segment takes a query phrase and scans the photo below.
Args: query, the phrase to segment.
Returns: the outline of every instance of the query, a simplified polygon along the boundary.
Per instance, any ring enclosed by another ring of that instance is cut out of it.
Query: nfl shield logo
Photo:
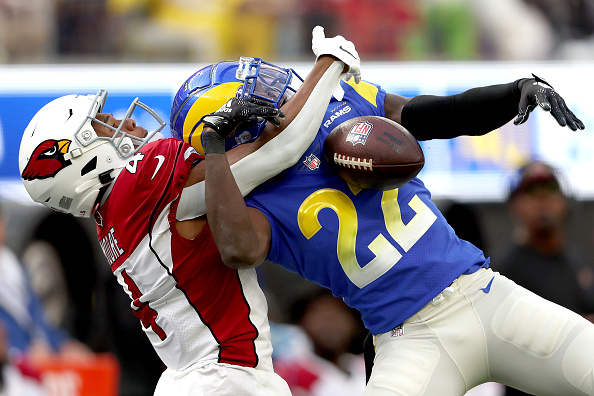
[[[403,326],[402,324],[396,327],[397,328],[392,329],[392,337],[396,337],[403,336],[404,334],[403,330]]]
[[[354,125],[349,132],[346,139],[347,142],[351,142],[353,145],[360,144],[365,145],[367,139],[371,130],[372,130],[373,126],[370,122],[365,121],[363,122],[359,122]]]
[[[320,167],[320,163],[321,163],[320,159],[315,156],[314,154],[309,154],[311,155],[307,156],[304,162],[304,163],[309,169],[314,170]]]

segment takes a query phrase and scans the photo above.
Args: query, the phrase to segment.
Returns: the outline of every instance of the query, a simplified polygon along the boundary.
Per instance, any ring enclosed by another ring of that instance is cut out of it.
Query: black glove
[[[527,79],[520,81],[521,95],[518,114],[514,120],[514,125],[520,125],[527,121],[529,114],[537,105],[546,111],[550,111],[552,116],[556,119],[560,126],[567,126],[573,131],[586,129],[584,125],[567,106],[563,98],[554,90],[552,86],[543,79],[533,74],[534,79]]]
[[[239,126],[246,129],[264,120],[271,121],[277,128],[280,124],[279,119],[284,118],[284,114],[280,110],[275,108],[271,103],[256,99],[232,98],[214,113],[203,116],[201,120],[205,127],[209,127],[215,132],[209,131],[205,131],[202,135],[202,142],[205,154],[214,153],[221,154],[225,154],[225,140],[233,134]]]
[[[271,122],[277,126],[281,125],[279,119],[284,118],[284,114],[280,110],[275,108],[271,103],[255,99],[232,98],[215,112],[204,116],[201,120],[204,124],[217,132],[217,134],[225,139],[231,136],[239,126],[247,128],[256,124],[264,119]]]

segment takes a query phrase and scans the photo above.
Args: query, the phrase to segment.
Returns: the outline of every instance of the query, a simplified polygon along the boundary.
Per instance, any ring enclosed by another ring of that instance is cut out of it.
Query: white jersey
[[[131,159],[119,175],[108,198],[96,214],[98,238],[114,274],[132,300],[131,307],[160,358],[169,369],[180,371],[208,363],[223,363],[255,368],[272,372],[272,350],[265,297],[258,284],[255,269],[234,270],[225,266],[221,260],[208,226],[192,241],[179,236],[175,224],[178,199],[185,184],[193,163],[201,158],[188,144],[172,139],[165,139],[148,144]]]

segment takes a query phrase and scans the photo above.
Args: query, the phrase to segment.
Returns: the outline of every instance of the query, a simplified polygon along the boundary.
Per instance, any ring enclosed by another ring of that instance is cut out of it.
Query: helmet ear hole
[[[94,156],[81,170],[81,177],[96,169],[97,167],[97,156]]]

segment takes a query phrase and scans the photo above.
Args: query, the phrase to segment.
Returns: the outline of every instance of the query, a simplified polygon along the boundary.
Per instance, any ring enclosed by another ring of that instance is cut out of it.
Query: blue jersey
[[[339,102],[333,97],[315,140],[298,163],[256,189],[246,199],[247,204],[263,211],[270,221],[272,230],[272,244],[268,259],[308,279],[332,290],[333,294],[343,298],[348,305],[359,310],[366,326],[374,335],[389,331],[418,311],[463,273],[468,273],[489,265],[481,250],[469,242],[459,239],[432,201],[430,193],[421,180],[416,178],[402,187],[390,191],[362,190],[350,186],[332,170],[323,153],[323,142],[332,129],[346,120],[363,115],[385,116],[384,109],[385,92],[380,87],[363,82],[357,85],[343,82],[344,96]]]

